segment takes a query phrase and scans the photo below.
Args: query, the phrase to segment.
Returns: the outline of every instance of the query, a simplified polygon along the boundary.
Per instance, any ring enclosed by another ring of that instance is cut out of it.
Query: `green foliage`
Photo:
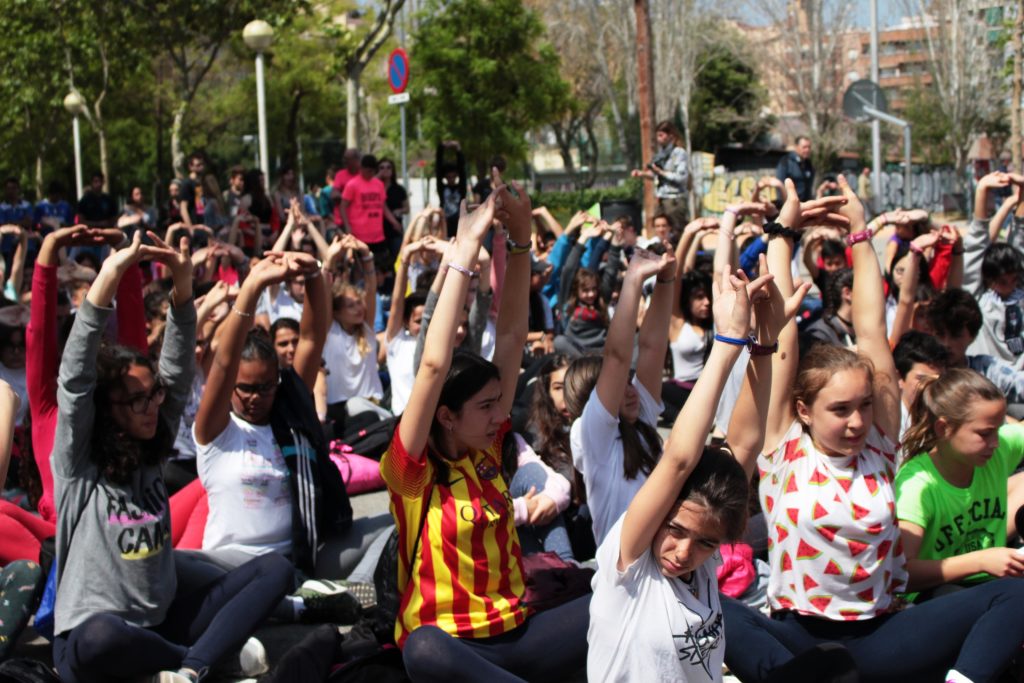
[[[691,104],[691,139],[693,149],[713,152],[721,147],[733,144],[751,144],[766,130],[771,122],[760,119],[759,115],[765,96],[754,66],[738,55],[729,45],[718,43],[708,47],[698,59],[700,67]]]
[[[939,95],[935,89],[918,83],[908,93],[906,106],[903,112],[904,117],[912,124],[912,155],[927,164],[936,165],[953,165],[954,159],[949,142],[952,132],[950,122],[942,113],[938,100]]]
[[[635,178],[628,178],[622,185],[611,188],[592,188],[570,191],[535,192],[531,196],[531,201],[534,207],[544,206],[558,216],[570,215],[577,211],[586,209],[597,203],[604,201],[612,201],[631,200],[642,201],[643,181]]]
[[[535,14],[524,7],[521,0],[427,0],[420,16],[411,57],[413,102],[422,110],[424,135],[429,139],[458,139],[478,168],[483,168],[493,154],[504,154],[514,160],[524,158],[527,148],[525,133],[555,120],[566,107],[569,87],[559,75],[558,58],[552,46],[540,42],[544,27]]]

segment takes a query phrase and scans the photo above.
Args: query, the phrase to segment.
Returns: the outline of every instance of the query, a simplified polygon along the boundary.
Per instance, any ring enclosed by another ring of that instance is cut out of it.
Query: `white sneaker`
[[[248,677],[258,676],[269,671],[269,664],[266,650],[260,640],[255,637],[250,637],[243,646],[239,654],[239,664],[241,673]]]
[[[193,678],[185,674],[179,672],[163,671],[153,676],[149,679],[150,683],[194,683],[198,678]]]

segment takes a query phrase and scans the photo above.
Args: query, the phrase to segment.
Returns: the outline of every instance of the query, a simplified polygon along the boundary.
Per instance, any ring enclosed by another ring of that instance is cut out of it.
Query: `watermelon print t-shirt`
[[[906,589],[907,573],[895,513],[894,478],[897,446],[873,426],[862,452],[858,456],[835,457],[822,454],[796,420],[778,449],[759,458],[761,504],[768,520],[771,573],[768,594],[772,610],[790,610],[835,620],[865,620],[888,612],[893,606],[893,594]]]

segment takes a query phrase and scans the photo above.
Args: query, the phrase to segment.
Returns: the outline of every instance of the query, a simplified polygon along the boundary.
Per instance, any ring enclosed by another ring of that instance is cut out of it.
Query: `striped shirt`
[[[421,625],[434,625],[458,638],[484,638],[499,635],[524,623],[528,611],[522,599],[525,589],[521,566],[521,550],[514,524],[512,500],[500,471],[501,444],[511,422],[504,423],[491,446],[486,451],[477,451],[449,463],[448,484],[435,482],[435,468],[424,452],[418,462],[405,451],[397,428],[390,447],[381,460],[381,473],[388,487],[399,536],[399,587],[404,586],[395,633],[396,641],[401,648],[409,634]],[[410,576],[408,569],[423,513],[426,517]]]

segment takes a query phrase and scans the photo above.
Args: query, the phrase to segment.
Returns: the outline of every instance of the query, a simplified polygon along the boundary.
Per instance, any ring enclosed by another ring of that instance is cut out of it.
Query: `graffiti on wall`
[[[921,167],[914,170],[909,200],[906,195],[905,181],[902,171],[886,171],[881,174],[881,211],[909,207],[922,208],[931,212],[955,210],[965,210],[962,196],[955,194],[956,174],[952,168],[927,168]],[[754,171],[726,172],[703,178],[701,201],[704,215],[719,215],[731,203],[748,200],[751,196],[757,180],[766,175],[774,176],[774,168]],[[853,188],[857,188],[857,175],[846,172],[847,179]],[[762,194],[766,200],[769,196],[767,191]]]

